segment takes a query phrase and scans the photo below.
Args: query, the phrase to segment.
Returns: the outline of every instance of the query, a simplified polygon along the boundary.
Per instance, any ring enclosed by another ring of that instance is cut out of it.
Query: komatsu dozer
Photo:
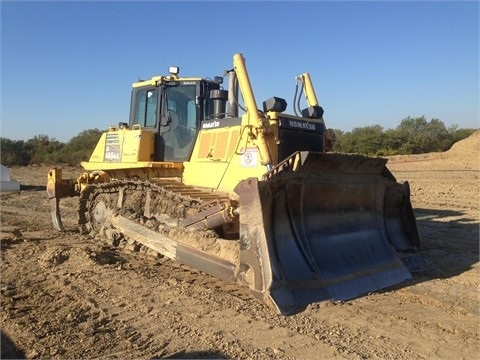
[[[171,67],[168,74],[133,83],[129,122],[110,127],[101,137],[88,162],[80,163],[86,171],[76,179],[64,179],[60,168],[53,168],[48,172],[47,189],[54,229],[64,230],[60,214],[60,198],[78,196],[78,224],[82,233],[92,233],[114,245],[124,245],[136,250],[159,254],[225,280],[247,286],[254,296],[284,315],[294,314],[304,310],[309,304],[326,300],[344,301],[397,284],[412,277],[412,272],[424,268],[425,260],[419,252],[421,243],[411,203],[408,183],[398,183],[386,166],[386,159],[333,153],[334,133],[325,126],[322,108],[319,104],[308,72],[298,76],[293,115],[286,114],[287,101],[276,96],[263,102],[261,111],[257,106],[242,54],[234,54],[233,68],[214,78],[180,77],[178,67]],[[307,106],[301,111],[299,98],[305,98]],[[223,88],[223,78],[228,78],[228,89]]]

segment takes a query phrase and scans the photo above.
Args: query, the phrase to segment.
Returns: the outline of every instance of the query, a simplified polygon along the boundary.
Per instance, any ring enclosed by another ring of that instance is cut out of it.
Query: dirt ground
[[[166,259],[159,260],[137,253],[116,250],[80,234],[76,228],[76,199],[63,200],[65,233],[57,233],[52,229],[45,191],[47,167],[11,168],[12,176],[22,183],[22,191],[1,194],[1,358],[112,358],[131,359],[178,358],[319,359],[469,359],[480,358],[479,314],[480,132],[456,144],[448,152],[411,156],[396,156],[389,160],[389,168],[399,181],[410,181],[412,202],[426,253],[436,267],[397,286],[343,303],[325,302],[311,305],[302,313],[285,318],[253,299],[247,291]],[[64,167],[64,174],[75,178],[81,170]]]

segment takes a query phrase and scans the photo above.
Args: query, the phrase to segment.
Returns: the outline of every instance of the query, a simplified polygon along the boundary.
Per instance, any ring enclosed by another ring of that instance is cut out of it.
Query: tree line
[[[83,131],[65,143],[59,141],[46,135],[38,135],[26,141],[22,140],[12,140],[2,137],[0,139],[1,163],[6,166],[18,165],[20,166],[45,164],[46,165],[62,164],[77,165],[82,161],[88,160],[100,138],[102,131],[95,129],[91,129]]]
[[[401,154],[415,154],[446,151],[456,142],[469,136],[478,129],[459,129],[457,124],[447,128],[443,122],[438,119],[426,120],[424,116],[414,118],[408,117],[402,120],[399,126],[394,129],[385,130],[379,125],[372,125],[354,129],[350,132],[344,132],[340,130],[334,130],[336,137],[334,152],[355,153],[370,156],[387,156]],[[6,166],[18,165],[22,166],[40,164],[50,165],[61,164],[77,165],[82,161],[88,160],[100,138],[102,131],[96,129],[84,130],[64,144],[46,135],[38,135],[26,141],[22,140],[11,140],[0,136],[1,163]]]
[[[394,129],[390,129],[384,130],[382,126],[378,125],[367,126],[359,128],[355,128],[350,132],[344,132],[340,130],[334,130],[336,137],[336,141],[334,150],[338,152],[363,154],[369,156],[384,156],[414,154],[418,154],[434,152],[442,152],[448,150],[455,143],[469,136],[478,129],[459,129],[457,124],[447,128],[441,120],[433,118],[428,122],[424,116],[414,118],[408,117],[402,120],[400,124]]]

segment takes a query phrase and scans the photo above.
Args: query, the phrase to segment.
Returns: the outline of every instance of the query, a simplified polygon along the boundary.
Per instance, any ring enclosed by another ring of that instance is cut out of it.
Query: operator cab
[[[210,97],[210,91],[220,89],[220,82],[217,77],[215,81],[197,78],[178,78],[178,67],[170,67],[171,76],[166,77],[162,76],[154,77],[150,80],[142,81],[133,84],[129,126],[140,125],[141,129],[155,131],[155,148],[154,161],[164,161],[181,162],[186,161],[190,158],[201,121],[212,117],[214,112],[213,101]]]

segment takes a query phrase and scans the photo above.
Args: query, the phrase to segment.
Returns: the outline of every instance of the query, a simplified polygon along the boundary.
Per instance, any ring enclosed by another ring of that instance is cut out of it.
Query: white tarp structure
[[[14,180],[11,179],[10,172],[8,168],[3,165],[0,165],[0,191],[16,191],[20,190],[20,184],[18,181]]]

